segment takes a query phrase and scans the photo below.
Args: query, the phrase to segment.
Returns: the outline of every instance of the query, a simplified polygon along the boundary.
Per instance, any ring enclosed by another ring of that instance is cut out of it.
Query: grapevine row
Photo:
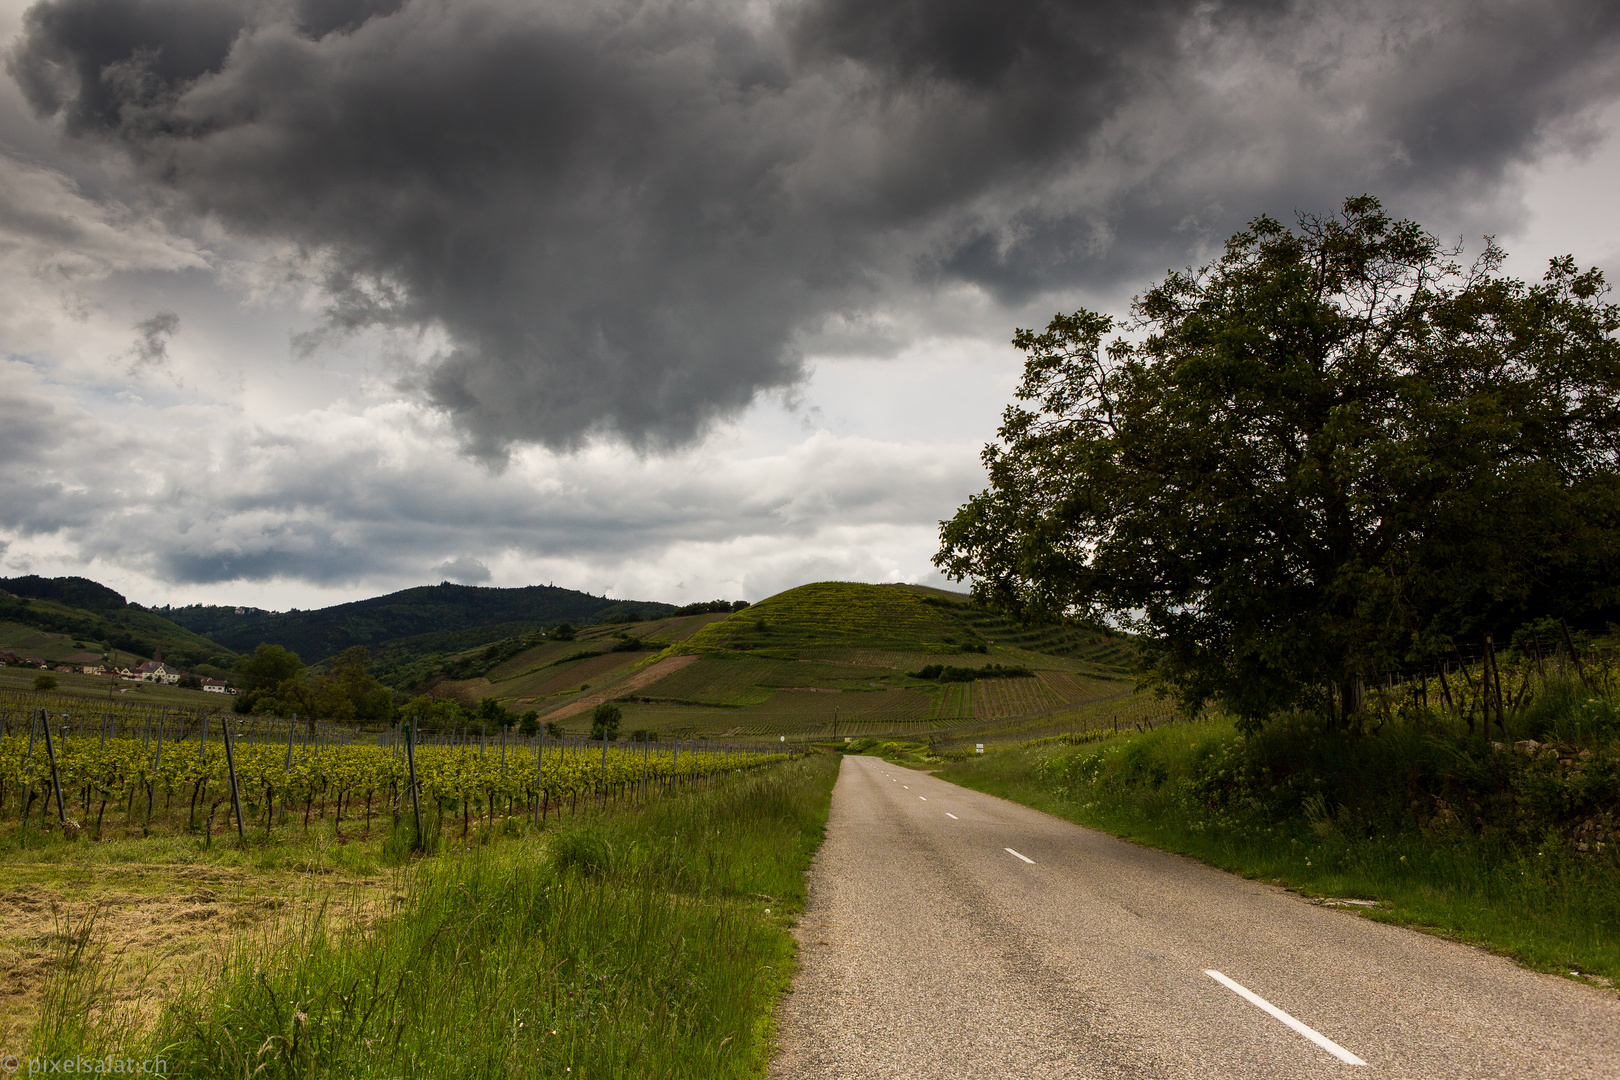
[[[0,819],[54,826],[58,817],[54,784],[59,782],[67,831],[101,836],[109,806],[130,827],[148,831],[157,820],[174,823],[183,809],[185,826],[211,835],[218,814],[231,818],[230,765],[234,765],[244,833],[298,820],[307,828],[313,811],[361,820],[368,832],[376,815],[388,815],[396,824],[410,809],[408,759],[403,745],[356,745],[234,744],[229,763],[222,737],[165,743],[128,737],[56,736],[48,750],[41,732],[15,732],[0,738]],[[461,816],[464,834],[472,818],[522,814],[541,819],[562,803],[577,808],[580,799],[640,797],[723,773],[784,760],[788,754],[686,749],[645,744],[629,749],[590,744],[569,747],[514,741],[513,745],[417,746],[415,756],[419,800],[445,816]],[[53,782],[49,751],[54,749],[57,781]]]

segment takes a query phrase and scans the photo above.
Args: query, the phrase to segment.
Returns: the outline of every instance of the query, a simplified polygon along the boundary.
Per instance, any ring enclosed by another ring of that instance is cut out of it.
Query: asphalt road
[[[799,934],[801,969],[782,1008],[776,1080],[856,1080],[860,1078],[1422,1078],[1620,1078],[1620,1002],[1615,993],[1556,976],[1532,973],[1482,951],[1313,904],[1275,888],[1129,843],[869,757],[849,757],[843,763]],[[1313,1039],[1240,994],[1242,989],[1291,1019]]]

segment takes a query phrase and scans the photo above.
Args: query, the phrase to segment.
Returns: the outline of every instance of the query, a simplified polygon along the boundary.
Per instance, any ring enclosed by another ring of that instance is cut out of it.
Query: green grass
[[[855,583],[824,582],[802,586],[771,597],[705,628],[690,639],[689,646],[702,649],[793,649],[825,645],[913,648],[921,646],[967,644],[978,641],[978,636],[967,623],[952,615],[948,607],[926,602],[925,597],[913,591],[896,587]]]
[[[58,682],[57,690],[43,695],[33,704],[78,714],[82,712],[99,716],[101,711],[131,708],[175,708],[228,711],[233,700],[232,696],[182,688],[168,684],[135,682],[100,676],[52,672]],[[0,667],[0,691],[10,691],[6,701],[13,701],[16,691],[32,693],[34,679],[40,673],[37,669]]]
[[[1574,763],[1495,748],[1422,719],[1387,726],[1374,736],[1346,737],[1296,717],[1247,738],[1220,719],[1115,736],[1085,745],[1036,746],[965,758],[939,772],[943,778],[1105,831],[1316,896],[1378,901],[1367,917],[1425,928],[1507,954],[1541,970],[1580,971],[1620,980],[1620,787],[1620,741],[1599,740],[1595,753]]]
[[[576,819],[541,836],[430,859],[414,870],[397,911],[322,909],[237,941],[224,967],[168,995],[148,1023],[135,1005],[118,1007],[99,973],[93,929],[63,933],[63,956],[32,1035],[33,1054],[165,1058],[171,1077],[411,1077],[646,1076],[703,1078],[761,1076],[771,1050],[771,1007],[790,976],[794,945],[786,927],[804,902],[804,872],[821,838],[838,759],[818,755],[653,802],[644,809]]]

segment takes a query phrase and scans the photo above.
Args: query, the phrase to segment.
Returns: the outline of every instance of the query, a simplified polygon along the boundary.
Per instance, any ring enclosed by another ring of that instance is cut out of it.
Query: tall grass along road
[[[1321,1078],[1325,1077],[1508,1078],[1620,1076],[1620,1000],[1596,987],[1527,970],[1483,951],[1311,904],[1279,889],[1132,844],[871,757],[845,759],[800,928],[800,973],[782,1009],[780,1053],[771,1072],[779,1080],[839,1077]]]
[[[805,868],[820,839],[836,762],[828,755],[814,755],[747,773],[711,776],[662,798],[570,816],[541,832],[515,819],[484,843],[428,858],[389,882],[398,888],[370,907],[333,902],[272,920],[225,943],[219,959],[201,953],[190,977],[133,997],[120,991],[92,923],[70,928],[25,1048],[27,1059],[163,1059],[168,1076],[188,1078],[469,1078],[746,1078],[763,1073],[771,1042],[771,1009],[792,968],[793,942],[786,928],[802,902]]]

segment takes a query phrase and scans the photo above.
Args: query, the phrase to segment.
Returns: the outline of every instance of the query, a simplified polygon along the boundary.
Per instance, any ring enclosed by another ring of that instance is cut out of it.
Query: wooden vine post
[[[38,712],[38,717],[43,726],[47,752],[51,767],[53,787],[60,822],[65,829],[66,823],[65,812],[58,768],[53,739],[46,710],[41,708]]]
[[[1504,741],[1508,740],[1508,734],[1499,668],[1494,648],[1492,635],[1486,634],[1484,638],[1485,652],[1489,669],[1488,673],[1489,679],[1484,686],[1488,700],[1494,695],[1498,724],[1502,731]]]
[[[233,810],[240,842],[245,845],[245,833],[240,802],[237,775],[234,764],[233,741],[229,716],[225,714],[222,718],[222,729],[225,747]]]
[[[414,833],[413,848],[420,850],[424,846],[419,805],[417,775],[414,752],[416,737],[416,721],[413,716],[409,721],[406,730],[406,744],[411,800],[415,832]]]

